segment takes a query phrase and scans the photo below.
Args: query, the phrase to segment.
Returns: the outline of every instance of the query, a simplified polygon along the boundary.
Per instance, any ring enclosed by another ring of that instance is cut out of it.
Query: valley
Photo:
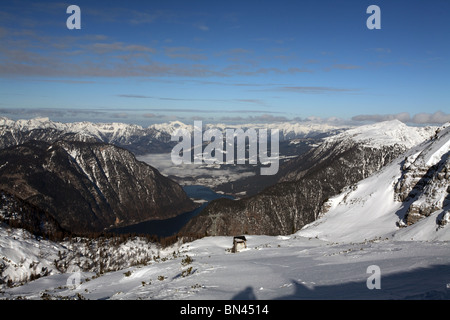
[[[169,153],[159,147],[169,141],[156,143],[156,149],[131,144],[118,137],[128,131],[127,125],[97,125],[84,123],[80,132],[67,132],[75,125],[53,123],[46,120],[15,122],[3,120],[3,147],[0,151],[3,194],[0,212],[0,299],[145,299],[168,300],[267,299],[271,300],[324,299],[449,299],[449,204],[448,154],[450,127],[409,127],[397,120],[321,133],[313,137],[297,136],[280,141],[280,170],[275,176],[261,176],[259,165],[172,164]],[[370,266],[377,266],[381,272],[381,289],[371,289],[367,286]],[[231,252],[232,236],[246,234],[248,248],[236,253]],[[97,226],[97,236],[70,233],[89,221]],[[171,136],[160,126],[155,126],[152,137]],[[68,204],[65,195],[78,193],[84,196]],[[88,203],[91,210],[73,211],[83,203]],[[150,202],[155,209],[153,217],[148,219]],[[133,141],[149,141],[145,134]],[[43,181],[53,181],[54,187],[49,189]],[[171,240],[157,242],[155,236]],[[129,205],[120,209],[126,198]],[[132,149],[145,151],[133,153]]]

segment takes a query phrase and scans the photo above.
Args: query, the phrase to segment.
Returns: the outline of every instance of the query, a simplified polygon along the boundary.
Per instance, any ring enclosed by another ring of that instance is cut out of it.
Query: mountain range
[[[46,141],[50,143],[61,139],[79,141],[94,141],[108,143],[127,149],[137,155],[153,153],[165,153],[170,152],[176,143],[170,141],[172,133],[179,128],[192,131],[193,125],[183,123],[179,121],[152,125],[146,128],[134,124],[114,123],[100,123],[84,122],[64,123],[52,121],[47,118],[38,118],[27,120],[13,120],[0,116],[0,148],[16,145],[32,140]],[[297,138],[322,137],[340,132],[348,128],[347,126],[309,123],[297,123],[285,122],[287,123],[229,125],[225,124],[204,125],[204,129],[217,128],[221,129],[230,128],[255,128],[280,129],[280,141]]]
[[[278,182],[255,195],[235,201],[227,199],[219,199],[212,202],[197,216],[188,223],[182,230],[212,235],[254,234],[285,235],[294,233],[318,218],[323,211],[323,207],[331,197],[338,195],[341,191],[374,174],[416,145],[428,140],[436,134],[437,128],[429,127],[409,127],[399,121],[396,120],[358,127],[324,139],[322,143],[316,147],[283,165],[277,178]]]
[[[255,185],[255,193],[237,200],[221,199],[210,202],[202,212],[185,225],[176,242],[166,248],[145,238],[91,238],[89,232],[151,219],[164,219],[195,207],[179,185],[146,163],[137,160],[130,150],[105,141],[123,141],[119,135],[62,129],[75,124],[60,124],[42,120],[12,122],[3,118],[0,155],[0,222],[0,299],[60,299],[64,298],[117,299],[152,298],[161,299],[206,298],[327,298],[366,298],[448,299],[448,278],[448,251],[450,212],[449,160],[450,124],[439,127],[410,127],[396,120],[341,130],[312,139],[298,155],[283,162],[277,175],[268,180],[254,175],[240,185]],[[380,265],[383,272],[383,290],[367,290],[367,265]],[[231,254],[232,235],[246,233],[248,247],[238,254]],[[183,243],[183,234],[201,234],[203,239]],[[66,232],[82,233],[83,237],[60,240]],[[79,277],[81,284],[73,286],[66,284],[74,277]],[[298,145],[299,138],[284,141],[287,145]],[[109,132],[113,132],[122,125],[111,125]]]
[[[171,146],[170,133],[177,128],[192,130],[192,126],[177,121],[167,124],[158,124],[145,128],[121,123],[101,124],[85,122],[77,123],[58,123],[45,118],[15,121],[0,117],[0,129],[2,133],[0,141],[0,175],[3,179],[0,188],[51,213],[63,227],[72,230],[102,230],[106,228],[133,224],[147,220],[169,218],[193,209],[193,205],[178,185],[150,166],[136,160],[133,153],[168,150]],[[292,234],[318,218],[326,209],[329,199],[362,180],[368,178],[415,146],[439,135],[443,128],[433,127],[410,127],[399,121],[395,120],[352,128],[288,123],[270,124],[270,128],[281,129],[282,142],[286,147],[299,145],[299,140],[314,136],[313,143],[302,145],[302,152],[283,161],[278,174],[272,177],[253,176],[227,184],[248,191],[248,195],[239,200],[221,199],[212,202],[183,228],[181,232],[212,235],[257,234]],[[410,156],[404,164],[405,173],[397,184],[399,202],[409,200],[422,184],[425,178],[416,178],[433,174],[428,170],[444,170],[417,164],[421,157],[414,159]],[[429,214],[429,208],[417,200],[405,216],[404,223],[407,225],[416,222],[414,217]],[[407,169],[412,161],[421,170],[420,174]],[[204,128],[216,127],[223,129],[231,126],[223,124],[214,124]],[[64,208],[71,214],[63,214],[60,208]],[[429,187],[424,191],[435,194]],[[449,147],[444,144],[443,150]]]

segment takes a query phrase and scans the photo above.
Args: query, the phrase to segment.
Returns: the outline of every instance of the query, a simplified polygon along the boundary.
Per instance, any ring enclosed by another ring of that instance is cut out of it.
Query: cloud
[[[163,115],[159,115],[154,113],[144,113],[146,114],[142,114],[142,117],[149,119],[157,119],[164,118],[164,116]]]
[[[188,102],[186,101],[193,102],[235,102],[255,104],[261,105],[265,105],[265,102],[259,99],[210,99],[204,98],[206,99],[194,98],[175,98],[165,97],[151,96],[132,94],[119,94],[115,96],[122,98],[141,99],[152,99],[166,101],[177,101]]]
[[[197,24],[195,27],[200,30],[202,31],[206,31],[205,32],[210,30],[211,29],[207,26],[203,24]]]
[[[153,23],[165,15],[166,14],[162,11],[154,11],[151,13],[139,11],[132,10],[128,13],[130,14],[129,20],[128,20],[130,24],[134,24],[135,25]]]
[[[389,53],[387,54],[391,53],[391,49],[389,48],[383,48],[380,47],[376,48],[371,48],[366,50],[378,53]]]
[[[287,43],[292,42],[296,40],[294,37],[286,38],[276,38],[260,37],[262,38],[256,38],[251,40],[253,41],[260,42],[273,43],[278,45],[282,45]]]
[[[23,117],[59,117],[64,116],[66,112],[65,110],[51,109],[38,108],[34,109],[19,108],[15,109],[11,108],[4,108],[0,109],[0,114],[2,114],[7,116],[18,117],[16,116]]]
[[[228,116],[226,117],[222,117],[221,116],[220,121],[230,122],[234,122],[245,121],[245,118],[238,116],[234,116],[232,117]]]
[[[195,121],[202,121],[208,119],[202,116],[192,116],[190,119],[190,120]]]
[[[253,116],[249,117],[252,121],[271,122],[282,122],[289,121],[286,117],[282,116],[275,116],[268,114],[262,114],[264,115],[257,116]]]
[[[211,108],[206,110],[202,109],[174,108],[152,108],[148,109],[147,107],[146,111],[154,113],[156,112],[173,113],[195,113],[199,114],[218,113],[224,113],[228,112],[221,109],[211,109]],[[279,114],[284,112],[271,111],[263,110],[247,110],[245,109],[241,110],[239,109],[234,111],[247,114],[261,113],[268,114]],[[230,112],[235,110],[229,110]]]
[[[156,53],[156,49],[147,46],[134,44],[125,44],[122,42],[116,42],[112,43],[95,43],[87,45],[82,47],[99,54],[103,54],[107,53],[120,51],[125,52],[137,52]]]
[[[332,69],[345,70],[349,70],[362,69],[362,67],[357,65],[347,64],[335,64],[330,67],[326,68],[325,67],[325,71],[330,71]]]
[[[253,52],[254,51],[243,48],[233,48],[225,50],[216,53],[217,56],[227,55],[225,56],[231,55],[235,55],[248,54]]]
[[[60,79],[36,79],[32,81],[43,82],[52,82],[56,83],[75,84],[91,84],[96,83],[95,81],[85,80],[78,80]]]
[[[233,100],[219,99],[210,99],[190,98],[174,98],[168,97],[148,96],[144,95],[128,94],[118,94],[117,97],[125,98],[142,99],[152,99],[166,101],[178,101],[187,102],[185,101],[194,102],[222,102],[231,101]]]
[[[287,69],[282,69],[273,67],[269,68],[267,68],[263,67],[256,70],[250,71],[238,71],[237,73],[241,75],[250,76],[260,75],[277,74],[288,74],[307,73],[312,73],[313,71],[305,68],[291,67]],[[244,67],[239,65],[237,66],[233,66],[233,70],[234,69],[238,70],[243,68]]]
[[[337,93],[354,92],[359,91],[359,89],[345,88],[328,87],[308,86],[287,86],[279,88],[278,87],[277,91],[283,91],[300,93],[305,94],[316,94]]]
[[[416,114],[412,117],[406,112],[395,114],[387,114],[379,115],[381,114],[365,115],[359,115],[352,117],[352,121],[363,122],[380,122],[384,121],[397,120],[401,121],[405,123],[420,124],[442,124],[450,122],[450,114],[447,114],[441,111],[438,111],[434,113],[420,113]]]
[[[166,47],[165,50],[165,55],[169,57],[174,59],[179,58],[191,60],[195,61],[204,60],[208,60],[207,56],[202,54],[196,53],[197,50],[189,47]]]
[[[432,114],[428,113],[420,113],[413,116],[412,121],[413,123],[420,124],[443,124],[449,122],[450,122],[450,114],[446,114],[442,111],[438,111]]]
[[[357,69],[361,69],[362,67],[357,65],[345,64],[335,64],[331,67],[334,69],[348,70]]]
[[[238,116],[230,116],[222,117],[221,116],[220,121],[231,122],[241,122],[243,121],[256,123],[257,122],[267,122],[271,123],[276,122],[285,122],[290,121],[290,120],[283,116],[276,116],[269,114],[261,114],[263,115],[253,116],[244,117]]]
[[[359,115],[352,117],[352,120],[355,121],[362,122],[366,121],[373,122],[380,122],[394,120],[398,120],[404,122],[410,122],[411,120],[410,114],[406,112],[402,112],[404,113],[392,114],[388,114],[380,115],[382,114],[364,115]]]
[[[272,75],[291,75],[303,73],[313,73],[310,69],[294,66],[283,68],[268,66],[258,67],[257,59],[250,59],[244,60],[252,51],[244,48],[236,47],[216,53],[215,57],[224,57],[243,62],[238,64],[216,64],[190,63],[205,61],[212,57],[201,49],[184,46],[169,46],[157,47],[155,42],[151,45],[125,41],[110,41],[109,37],[99,34],[66,36],[41,34],[29,29],[6,29],[2,27],[0,33],[3,44],[0,48],[0,55],[2,59],[0,66],[0,76],[30,76],[53,77],[96,77],[115,78],[138,77],[173,77],[200,78],[215,77],[228,78],[238,75],[247,76]],[[165,56],[174,60],[164,60]]]
[[[109,6],[104,6],[100,9],[90,6],[86,6],[82,7],[83,14],[95,17],[96,20],[99,20],[104,23],[127,23],[131,25],[135,25],[150,24],[154,23],[158,21],[169,21],[173,18],[174,14],[169,11],[161,10],[154,10],[147,12],[141,10],[137,10],[124,7],[115,7],[108,5]]]
[[[248,103],[260,105],[265,106],[266,104],[265,102],[259,99],[236,99],[235,101],[244,103]]]
[[[196,109],[192,109],[174,108],[151,108],[153,109],[148,109],[149,111],[158,112],[181,113],[205,113],[205,110]],[[214,111],[210,111],[208,112],[212,112]]]
[[[10,116],[15,118],[22,117],[28,118],[31,117],[48,117],[52,118],[61,117],[59,118],[68,117],[72,117],[82,115],[92,117],[103,116],[107,114],[107,112],[87,109],[62,109],[40,108],[0,108],[0,114]]]
[[[223,73],[212,69],[205,65],[197,64],[193,65],[169,64],[157,62],[153,62],[146,64],[139,64],[134,61],[125,62],[107,61],[90,61],[81,65],[71,61],[64,61],[51,56],[43,56],[35,55],[26,59],[5,59],[6,63],[0,64],[0,75],[40,76],[63,77],[105,77],[109,78],[124,77],[146,77],[169,76],[197,77],[201,78],[213,76],[222,77],[227,76]]]
[[[126,113],[114,113],[110,116],[113,118],[120,119],[124,119],[128,118],[128,114]]]
[[[154,97],[141,95],[129,94],[117,94],[119,95],[115,95],[122,98],[128,98],[143,99],[147,99],[152,98]]]
[[[12,35],[2,38],[2,46],[0,46],[0,55],[2,59],[0,66],[0,75],[60,77],[154,77],[162,76],[205,77],[215,76],[220,77],[230,76],[221,71],[217,71],[214,67],[203,64],[171,63],[153,60],[156,49],[151,47],[135,43],[114,42],[108,43],[99,40],[97,36],[89,37],[49,37],[47,40],[29,36],[24,39],[17,40]],[[168,52],[173,57],[185,58],[193,60],[203,60],[207,58],[190,48],[179,47]]]

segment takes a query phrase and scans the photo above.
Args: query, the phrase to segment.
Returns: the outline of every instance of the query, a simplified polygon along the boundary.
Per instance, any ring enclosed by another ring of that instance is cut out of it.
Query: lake
[[[197,185],[190,186],[184,186],[183,189],[190,198],[203,200],[207,201],[198,208],[192,211],[186,212],[170,219],[148,221],[129,226],[111,229],[110,231],[119,234],[131,233],[155,235],[161,237],[167,237],[175,234],[191,219],[200,213],[206,206],[208,202],[220,198],[226,198],[233,199],[233,197],[228,195],[218,194],[208,187]]]

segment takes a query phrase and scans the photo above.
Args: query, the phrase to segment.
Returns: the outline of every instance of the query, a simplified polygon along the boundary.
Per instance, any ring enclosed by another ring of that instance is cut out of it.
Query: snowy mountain
[[[84,233],[101,231],[112,226],[122,226],[149,220],[170,218],[187,211],[193,210],[195,206],[178,184],[160,174],[157,170],[146,164],[137,160],[131,152],[113,145],[96,142],[59,141],[51,144],[39,141],[31,141],[20,145],[0,150],[0,188],[26,201],[51,214],[63,228],[72,232]]]
[[[60,139],[80,141],[96,141],[110,143],[127,149],[136,154],[159,153],[170,152],[175,144],[170,141],[171,135],[175,130],[181,128],[192,132],[193,124],[185,124],[179,121],[152,125],[146,128],[134,124],[114,123],[99,123],[85,122],[63,123],[51,121],[47,118],[38,118],[27,120],[20,120],[14,121],[4,117],[0,117],[0,148],[20,144],[33,139],[48,142],[53,142]],[[340,132],[348,128],[343,126],[303,122],[286,122],[284,123],[231,125],[221,124],[205,124],[203,129],[218,128],[222,130],[227,128],[234,129],[241,128],[245,130],[249,128],[258,129],[262,128],[269,129],[280,129],[280,140],[288,140],[296,138],[317,137],[322,137]]]
[[[412,148],[406,153],[378,172],[364,180],[350,186],[343,192],[333,197],[325,203],[320,219],[313,222],[297,233],[299,236],[314,237],[331,241],[359,241],[375,237],[392,238],[399,240],[450,240],[450,230],[448,226],[450,205],[449,193],[450,189],[449,170],[450,136],[450,127],[448,124],[437,130],[435,136]]]
[[[58,140],[85,141],[94,141],[108,143],[125,148],[136,154],[142,154],[160,152],[169,152],[174,144],[170,142],[170,135],[150,127],[146,128],[136,125],[120,123],[99,123],[85,122],[63,123],[51,121],[47,118],[39,118],[28,120],[21,120],[13,121],[0,116],[0,148],[16,145],[29,141],[34,140],[42,141],[52,143]]]
[[[326,143],[331,144],[337,141],[350,141],[362,144],[366,147],[370,147],[377,148],[387,146],[398,145],[408,149],[422,142],[435,133],[437,127],[411,127],[398,120],[388,121],[366,125],[347,130],[339,134],[326,138]]]
[[[226,129],[241,129],[246,130],[250,128],[257,130],[262,129],[273,130],[278,129],[280,133],[280,139],[281,141],[299,138],[308,138],[312,137],[316,138],[325,136],[334,135],[350,128],[350,126],[342,125],[333,125],[325,123],[303,122],[278,122],[274,123],[259,123],[237,124],[226,124],[222,123],[212,124],[203,123],[203,130],[214,129],[218,129],[222,131]],[[193,125],[184,123],[179,121],[174,121],[172,122],[159,124],[155,124],[150,127],[156,130],[171,135],[176,129],[184,129],[190,132],[193,130]]]
[[[212,235],[230,235],[242,233],[254,234],[283,235],[291,234],[317,218],[324,203],[330,198],[340,193],[342,189],[370,176],[388,164],[406,151],[413,145],[431,137],[437,128],[423,128],[409,127],[398,121],[390,121],[373,125],[362,126],[325,139],[321,144],[302,155],[285,163],[280,169],[277,183],[265,189],[258,194],[235,201],[227,199],[221,199],[211,202],[202,213],[193,219],[184,227],[183,231]]]
[[[282,236],[246,235],[248,247],[237,253],[231,253],[233,236],[214,236],[186,242],[181,238],[175,244],[165,247],[142,238],[119,239],[114,237],[97,239],[79,238],[57,242],[42,239],[26,231],[0,223],[0,299],[106,299],[115,300],[146,299],[189,300],[316,299],[355,299],[382,300],[450,299],[450,275],[449,163],[450,125],[439,128],[405,128],[400,123],[390,122],[360,128],[340,137],[327,139],[283,172],[283,180],[251,205],[241,201],[230,201],[228,215],[240,221],[254,221],[264,225],[266,217],[256,215],[265,208],[272,213],[274,226],[281,220],[289,230],[289,220],[281,217],[283,206],[294,210],[306,200],[314,200],[319,209],[317,219],[296,232]],[[9,219],[16,215],[13,199],[4,194],[0,216]],[[373,266],[380,270],[381,284],[380,289],[371,287]],[[218,227],[225,212],[219,205],[212,220]],[[180,315],[180,309],[171,308],[165,315]],[[66,152],[77,158],[77,150],[66,148]],[[250,209],[251,214],[244,217],[238,215]],[[271,305],[267,302],[269,314],[274,315]],[[241,232],[235,224],[231,232]],[[224,313],[216,308],[214,314]]]

